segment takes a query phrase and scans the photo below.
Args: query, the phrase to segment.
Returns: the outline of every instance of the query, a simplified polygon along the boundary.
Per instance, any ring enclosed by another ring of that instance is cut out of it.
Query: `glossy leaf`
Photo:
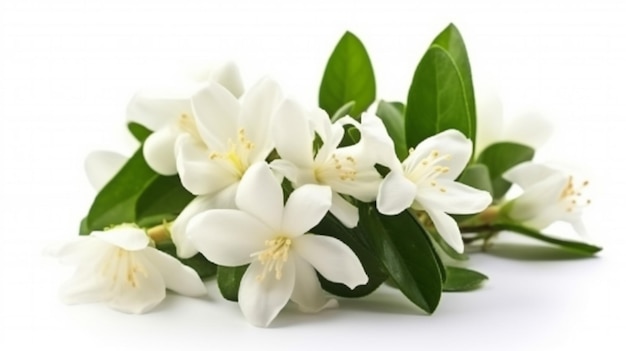
[[[400,160],[404,160],[408,155],[406,140],[403,111],[392,103],[384,101],[380,101],[377,109],[376,114],[382,121],[389,135],[393,141],[396,154]]]
[[[409,91],[405,114],[406,130],[406,139],[408,147],[414,147],[428,137],[448,129],[456,129],[462,132],[474,142],[476,130],[476,109],[470,65],[464,42],[459,31],[454,25],[450,24],[447,28],[436,37],[417,66]]]
[[[352,33],[346,32],[333,51],[326,66],[319,92],[319,106],[327,112],[329,116],[333,116],[340,108],[351,101],[355,103],[349,114],[354,117],[358,116],[369,107],[376,97],[376,86],[373,68],[367,52],[361,41]]]
[[[487,166],[493,190],[492,195],[495,199],[501,199],[511,187],[511,183],[502,178],[502,174],[514,166],[520,163],[531,160],[534,156],[534,150],[527,146],[510,142],[501,142],[492,144],[482,151],[476,161]]]
[[[136,220],[140,221],[146,218],[158,216],[167,216],[179,214],[194,197],[194,196],[183,187],[178,176],[163,176],[159,175],[146,187],[137,199],[135,211],[136,213]]]
[[[493,195],[493,189],[491,181],[489,169],[485,165],[477,163],[469,165],[464,171],[459,178],[458,181],[462,183],[470,186],[474,188],[487,191]]]
[[[447,276],[443,289],[447,292],[457,292],[474,290],[480,287],[488,278],[486,275],[476,271],[460,267],[446,266]]]
[[[151,134],[152,134],[152,131],[144,126],[138,123],[134,122],[130,122],[126,125],[132,135],[134,136],[137,141],[142,142]]]
[[[217,266],[217,281],[219,289],[221,293],[224,298],[230,301],[238,301],[238,294],[241,280],[244,274],[248,267],[248,265],[245,265],[236,267],[231,267]]]
[[[373,249],[392,281],[410,301],[428,313],[434,312],[440,300],[442,289],[442,273],[438,259],[429,239],[428,235],[409,213],[405,211],[395,216],[384,216],[378,213],[373,206],[362,206],[360,213],[360,225],[364,227],[367,233]]]
[[[510,223],[504,223],[500,222],[493,225],[493,230],[498,231],[510,231],[548,243],[555,245],[570,251],[585,255],[592,255],[602,250],[602,248],[594,245],[582,242],[556,238],[542,233],[536,230],[521,225]]]
[[[332,214],[327,214],[325,217],[311,232],[319,235],[325,235],[334,237],[340,240],[352,249],[359,259],[370,280],[365,284],[358,286],[353,290],[342,284],[329,281],[322,276],[318,274],[318,277],[324,290],[338,296],[355,298],[365,296],[377,289],[388,277],[374,253],[370,248],[364,233],[359,228],[349,229],[344,226]]]

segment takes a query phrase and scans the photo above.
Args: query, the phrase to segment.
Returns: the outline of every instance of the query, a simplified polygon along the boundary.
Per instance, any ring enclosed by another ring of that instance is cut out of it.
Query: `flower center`
[[[177,126],[182,132],[190,134],[194,140],[200,143],[203,143],[202,139],[199,133],[195,119],[186,114],[182,113],[177,120]]]
[[[133,253],[127,250],[120,248],[114,249],[112,257],[108,259],[103,267],[102,272],[103,276],[110,278],[113,285],[115,285],[119,282],[123,282],[129,285],[133,288],[139,287],[139,283],[138,274],[140,274],[147,278],[147,272],[141,263],[138,261]]]
[[[210,160],[223,163],[223,166],[227,167],[234,173],[236,177],[241,178],[249,166],[250,153],[255,147],[254,143],[246,137],[244,129],[239,129],[237,139],[234,143],[231,138],[228,141],[228,150],[225,152],[211,152],[209,155]]]
[[[288,259],[289,251],[292,241],[291,239],[283,236],[280,236],[272,240],[267,240],[265,243],[266,249],[251,255],[252,256],[256,256],[258,259],[264,266],[263,273],[256,278],[260,281],[264,280],[267,274],[274,271],[276,280],[280,280],[282,277],[282,271],[284,264]]]
[[[440,164],[452,159],[450,154],[441,155],[439,151],[433,150],[428,156],[422,159],[416,160],[408,164],[403,164],[404,171],[408,178],[416,184],[423,185],[427,184],[432,187],[438,188],[442,193],[447,191],[445,187],[439,185],[436,180],[439,176],[449,172],[449,167]],[[410,150],[411,154],[414,150]]]
[[[566,212],[570,213],[587,206],[592,202],[589,198],[584,198],[583,190],[589,185],[589,181],[586,180],[579,184],[575,184],[572,176],[570,176],[567,183],[563,189],[560,195],[559,200],[565,207]]]
[[[357,173],[356,166],[356,161],[352,156],[340,157],[332,153],[331,157],[322,164],[314,168],[314,177],[318,184],[328,184],[330,180],[351,181],[355,181]]]

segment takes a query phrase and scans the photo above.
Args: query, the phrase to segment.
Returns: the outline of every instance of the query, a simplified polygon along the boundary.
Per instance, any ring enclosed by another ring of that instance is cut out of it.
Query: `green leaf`
[[[358,257],[369,279],[366,284],[358,286],[354,289],[349,288],[343,284],[329,281],[322,276],[317,274],[323,288],[327,291],[338,296],[355,298],[365,296],[376,290],[389,277],[384,271],[378,259],[369,247],[363,232],[358,227],[353,229],[347,228],[332,215],[328,213],[324,218],[311,232],[320,235],[327,235],[338,239],[348,246]]]
[[[153,171],[147,164],[140,148],[135,153],[125,164],[121,169],[97,195],[91,207],[87,216],[87,227],[89,231],[100,230],[112,225],[124,223],[133,223],[136,221],[135,204],[137,199],[148,185],[158,177],[158,174]]]
[[[496,231],[510,231],[548,243],[559,246],[564,249],[584,255],[592,255],[602,250],[602,248],[600,247],[582,242],[556,238],[542,233],[536,230],[520,225],[511,223],[502,222],[493,224],[493,229]]]
[[[238,301],[238,294],[241,280],[245,272],[249,265],[244,265],[242,266],[234,267],[230,267],[218,266],[217,271],[217,281],[219,289],[221,293],[224,298],[230,301]]]
[[[414,147],[426,138],[448,129],[458,129],[474,142],[476,130],[476,109],[470,65],[465,46],[460,33],[454,25],[450,24],[447,28],[436,37],[417,66],[409,91],[405,115],[406,129],[406,139],[408,147]]]
[[[159,242],[156,248],[172,256],[191,268],[197,272],[201,279],[206,279],[215,275],[217,271],[217,266],[213,263],[209,261],[201,254],[197,254],[190,258],[184,259],[179,258],[176,254],[176,248],[174,244],[171,241]]]
[[[128,122],[127,127],[132,135],[140,142],[143,142],[152,132],[151,130],[138,123],[134,122]]]
[[[87,235],[91,233],[91,231],[88,226],[87,222],[87,218],[86,217],[82,219],[79,226],[79,235]]]
[[[400,160],[404,160],[408,155],[408,151],[406,141],[403,110],[398,108],[398,106],[385,101],[380,101],[377,110],[376,114],[382,121],[389,135],[393,141],[396,154]]]
[[[492,194],[495,200],[501,199],[511,187],[511,183],[502,178],[502,174],[514,166],[520,163],[531,160],[534,156],[534,150],[527,146],[510,142],[501,142],[492,144],[482,151],[477,160],[477,162],[484,164],[489,169],[489,173],[493,190]]]
[[[164,216],[178,215],[194,197],[194,196],[183,187],[179,178],[177,175],[169,176],[161,176],[159,175],[144,189],[137,199],[135,207],[136,220],[140,221],[146,218]]]
[[[392,281],[410,301],[428,313],[434,312],[440,300],[442,289],[442,273],[438,258],[425,231],[407,211],[403,212],[398,215],[389,217],[380,214],[371,206],[362,206],[360,210],[360,223],[366,230],[374,251],[378,256],[384,268]]]
[[[472,164],[466,168],[457,181],[477,189],[487,191],[493,195],[493,189],[490,176],[489,169],[483,164]]]
[[[457,292],[474,290],[480,287],[488,277],[480,272],[464,268],[450,266],[446,267],[447,273],[447,280],[445,281],[443,289],[448,292]]]
[[[376,88],[374,72],[369,56],[362,42],[352,33],[346,32],[340,40],[330,57],[325,69],[319,92],[319,106],[327,112],[329,116],[333,116],[340,108],[351,101],[355,103],[350,112],[351,116],[356,117],[368,108],[374,100],[376,95]]]
[[[333,123],[340,119],[341,118],[348,115],[355,105],[355,101],[350,101],[345,104],[338,109],[331,117],[331,122]]]

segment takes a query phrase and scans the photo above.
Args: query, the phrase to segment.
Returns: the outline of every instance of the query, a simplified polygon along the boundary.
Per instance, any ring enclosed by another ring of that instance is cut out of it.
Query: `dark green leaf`
[[[511,223],[504,223],[500,222],[493,225],[493,229],[497,231],[509,231],[517,233],[551,244],[559,246],[565,249],[585,255],[592,255],[602,250],[602,248],[597,246],[581,242],[552,237],[541,233],[533,229],[523,226]]]
[[[376,87],[373,68],[367,52],[361,41],[352,33],[346,32],[333,51],[326,66],[319,92],[319,106],[327,112],[329,116],[333,116],[339,109],[347,103],[354,101],[355,103],[350,112],[351,116],[356,117],[366,110],[375,99]]]
[[[493,195],[493,190],[489,170],[485,165],[477,163],[478,164],[473,164],[467,167],[461,175],[458,181],[474,188],[487,191]]]
[[[322,276],[318,274],[322,287],[327,291],[335,295],[345,297],[360,297],[368,295],[375,290],[386,280],[388,276],[383,270],[378,259],[368,246],[364,233],[360,231],[358,227],[353,229],[349,229],[344,226],[331,214],[327,214],[325,217],[311,232],[317,234],[331,236],[340,240],[352,249],[359,259],[370,280],[364,285],[358,286],[353,290],[342,284],[329,281]]]
[[[470,65],[463,39],[455,26],[450,24],[432,43],[418,65],[409,91],[405,115],[406,139],[408,147],[414,147],[426,138],[448,129],[456,129],[462,132],[474,142],[475,138],[476,115],[475,102]]]
[[[134,122],[128,122],[127,126],[130,132],[139,142],[143,142],[152,132],[151,130],[138,123]]]
[[[100,230],[112,225],[124,223],[132,223],[136,221],[135,204],[137,199],[148,185],[159,176],[147,165],[140,148],[126,163],[122,168],[97,195],[91,207],[87,216],[87,227],[89,231]]]
[[[179,214],[194,197],[194,196],[183,187],[178,176],[161,176],[159,175],[145,188],[136,201],[136,220],[138,221],[150,217],[175,215]]]
[[[197,272],[201,279],[205,279],[211,277],[215,275],[217,271],[217,266],[213,263],[207,260],[203,255],[199,254],[187,259],[182,259],[176,256],[176,248],[172,242],[168,241],[166,242],[161,242],[157,244],[157,249],[158,249],[176,258],[184,264],[195,270]]]
[[[435,311],[440,300],[442,289],[442,273],[439,267],[440,263],[426,233],[423,229],[409,213],[405,211],[398,215],[389,217],[379,214],[372,206],[362,206],[360,213],[360,226],[364,227],[375,251],[392,281],[410,301],[430,314]]]
[[[511,187],[511,183],[502,178],[502,174],[509,169],[518,164],[523,162],[532,160],[534,156],[534,150],[527,146],[510,142],[501,142],[492,144],[482,151],[477,160],[477,162],[481,163],[487,166],[491,180],[493,191],[493,196],[496,200],[502,198]]]
[[[217,271],[217,281],[219,289],[221,293],[224,298],[230,301],[238,301],[238,294],[241,280],[244,274],[248,267],[248,265],[243,265],[245,266],[231,267],[218,266]]]
[[[393,141],[396,154],[400,160],[404,160],[408,154],[405,131],[403,111],[393,104],[385,101],[380,101],[377,110],[376,115],[380,117],[389,135]]]
[[[464,268],[448,266],[446,267],[447,273],[447,278],[443,286],[444,291],[451,292],[470,291],[479,288],[488,277],[480,272]]]

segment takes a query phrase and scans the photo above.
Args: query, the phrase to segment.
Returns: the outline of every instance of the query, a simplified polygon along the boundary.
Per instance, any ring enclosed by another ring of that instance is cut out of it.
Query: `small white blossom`
[[[150,240],[145,231],[133,226],[119,226],[106,231],[96,231],[87,236],[82,236],[69,243],[53,249],[49,249],[48,253],[59,258],[61,262],[77,266],[74,276],[61,287],[60,294],[63,301],[69,304],[97,302],[105,302],[112,308],[123,312],[139,314],[150,310],[162,301],[166,294],[166,288],[181,294],[191,296],[201,296],[206,294],[206,288],[196,272],[169,255],[149,246]]]
[[[211,210],[197,215],[189,222],[188,233],[192,241],[203,255],[209,260],[223,266],[238,266],[250,264],[241,280],[238,301],[243,314],[254,326],[268,326],[290,299],[298,304],[303,311],[314,312],[333,305],[337,302],[325,297],[315,270],[329,280],[342,283],[351,288],[367,283],[368,279],[358,258],[347,245],[335,238],[307,233],[310,229],[320,222],[331,206],[331,191],[329,187],[317,185],[304,185],[295,190],[284,205],[282,189],[266,163],[258,163],[250,167],[242,179],[236,199],[238,210]]]
[[[547,166],[531,162],[524,162],[512,168],[503,174],[503,178],[518,185],[523,189],[523,193],[504,207],[507,216],[514,220],[532,228],[540,230],[545,228],[557,221],[569,222],[580,235],[586,236],[586,230],[581,218],[583,209],[590,203],[590,199],[585,197],[585,190],[589,183],[587,180],[577,182],[574,177],[560,170],[554,169]]]

